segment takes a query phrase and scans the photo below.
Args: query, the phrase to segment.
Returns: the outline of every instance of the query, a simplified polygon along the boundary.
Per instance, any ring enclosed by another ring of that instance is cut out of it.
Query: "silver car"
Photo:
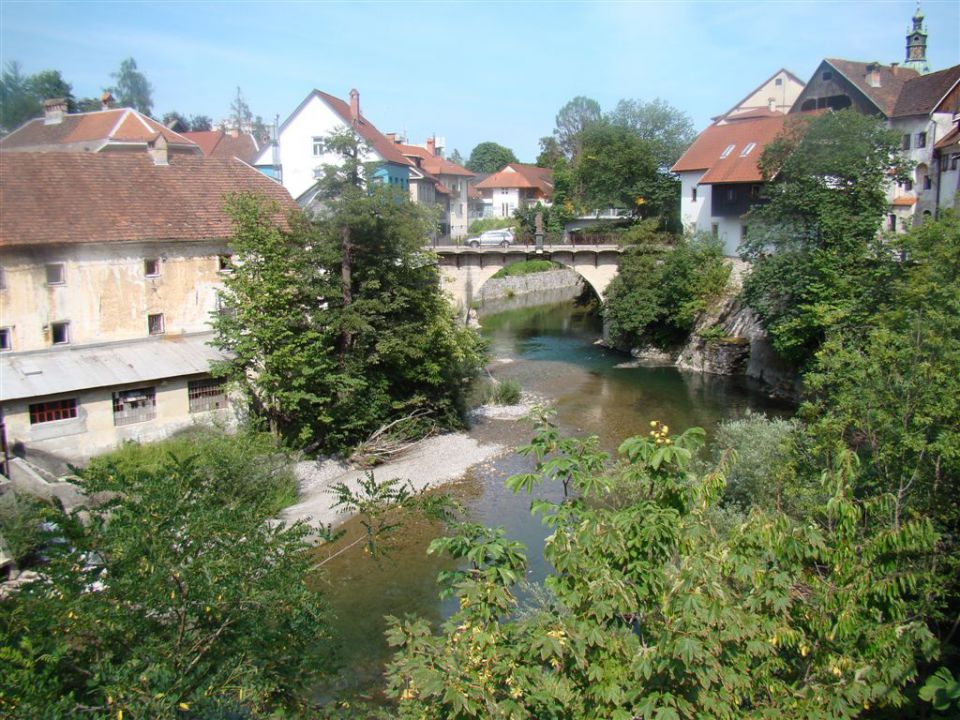
[[[515,239],[513,228],[506,228],[486,231],[477,237],[467,239],[467,245],[472,248],[501,246],[502,247],[507,247],[513,243]]]

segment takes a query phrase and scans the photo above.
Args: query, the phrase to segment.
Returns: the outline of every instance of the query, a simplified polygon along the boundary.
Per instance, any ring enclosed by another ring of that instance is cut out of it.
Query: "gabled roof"
[[[432,175],[454,175],[470,177],[474,176],[473,172],[453,162],[432,153],[426,148],[419,146],[403,144],[395,144],[396,148],[406,157],[415,157],[420,159],[420,167]]]
[[[117,146],[144,145],[162,135],[170,148],[199,152],[199,148],[189,139],[131,108],[121,108],[85,113],[65,114],[59,122],[47,124],[44,118],[37,118],[29,121],[0,140],[0,151],[24,151],[95,152]]]
[[[954,149],[954,147],[960,146],[960,126],[956,126],[935,144],[935,150],[943,151],[949,149]]]
[[[536,188],[548,195],[553,193],[552,169],[518,163],[510,163],[499,171],[488,176],[474,185],[477,189],[511,188]]]
[[[251,133],[242,133],[238,135],[233,135],[222,130],[207,131],[183,132],[183,136],[199,145],[204,155],[211,157],[235,157],[247,163],[253,163],[260,151],[260,147]]]
[[[672,172],[705,171],[699,181],[700,184],[749,182],[760,182],[763,178],[757,163],[765,147],[782,131],[787,116],[779,113],[769,117],[742,118],[734,115],[723,122],[712,125],[705,129],[672,168]],[[746,151],[751,142],[753,147]]]
[[[947,69],[918,76],[910,79],[906,82],[897,99],[892,116],[926,115],[932,112],[960,81],[960,64]]]
[[[238,159],[206,158],[198,154],[171,154],[168,165],[155,165],[149,153],[43,153],[5,152],[0,154],[0,246],[10,246],[137,241],[191,241],[229,238],[233,232],[232,222],[224,210],[224,195],[235,192],[257,193],[279,202],[284,211],[296,207],[286,189]]]
[[[755,94],[760,91],[763,87],[781,73],[785,74],[791,79],[799,83],[801,87],[805,85],[803,81],[793,73],[785,68],[780,68],[759,84],[748,93],[739,101],[725,113],[717,118],[726,117],[732,113]],[[741,115],[737,114],[738,118]]]
[[[876,62],[865,62],[828,58],[823,60],[843,76],[859,90],[888,118],[892,115],[901,92],[908,81],[919,76],[916,70],[899,66],[882,65]],[[879,86],[874,87],[867,80],[868,68],[875,68],[879,74]]]

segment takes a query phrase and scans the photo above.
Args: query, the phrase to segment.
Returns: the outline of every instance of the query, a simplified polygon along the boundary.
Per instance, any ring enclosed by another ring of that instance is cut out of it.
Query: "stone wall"
[[[555,270],[501,278],[493,278],[484,283],[481,288],[480,297],[483,302],[535,293],[554,293],[558,291],[569,290],[569,299],[577,297],[583,290],[584,279],[576,271],[568,269]]]

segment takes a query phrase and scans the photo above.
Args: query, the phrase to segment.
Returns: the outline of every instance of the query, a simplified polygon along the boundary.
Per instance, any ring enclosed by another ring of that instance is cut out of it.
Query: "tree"
[[[582,147],[582,134],[591,126],[600,121],[602,116],[600,106],[595,100],[582,96],[577,96],[562,107],[555,118],[555,126],[554,135],[560,148],[569,160],[575,160],[579,157]]]
[[[450,156],[449,155],[449,160],[454,163],[463,166],[464,164],[464,160],[458,149],[454,149]]]
[[[243,95],[239,85],[236,89],[236,94],[230,105],[230,111],[229,124],[239,132],[247,132],[251,128],[253,121],[253,114]]]
[[[511,149],[490,141],[480,143],[474,147],[466,164],[466,168],[476,173],[493,173],[498,171],[508,164],[519,162]]]
[[[190,131],[191,127],[189,121],[182,115],[175,111],[171,111],[164,114],[161,121],[163,125],[178,132]]]
[[[293,215],[284,226],[276,221],[276,209],[248,196],[233,197],[228,205],[236,230],[230,246],[241,261],[226,279],[222,300],[233,311],[216,317],[217,345],[232,355],[221,370],[242,388],[254,410],[294,445],[331,451],[344,450],[387,422],[410,416],[444,427],[459,426],[467,389],[463,381],[477,371],[480,361],[474,332],[457,324],[440,288],[436,265],[422,247],[433,222],[424,209],[409,202],[408,196],[376,181],[376,167],[363,166],[364,146],[347,130],[327,138],[327,149],[341,158],[341,165],[325,167],[318,191],[320,210],[314,219]]]
[[[545,480],[564,483],[563,501],[533,500],[531,509],[552,529],[543,549],[550,573],[540,600],[521,606],[514,589],[527,567],[523,547],[495,531],[468,524],[460,533],[433,541],[430,551],[450,553],[463,568],[440,575],[443,589],[460,600],[459,609],[435,636],[424,619],[392,620],[387,639],[399,650],[389,671],[391,695],[399,702],[400,717],[439,718],[732,718],[854,718],[872,706],[895,709],[904,704],[904,686],[917,676],[917,665],[935,652],[928,628],[913,616],[907,601],[921,582],[911,557],[930,550],[936,538],[927,521],[915,521],[892,527],[887,497],[856,501],[850,491],[856,465],[844,455],[823,474],[831,499],[810,522],[798,524],[775,512],[756,511],[725,533],[711,523],[711,515],[721,493],[728,459],[704,475],[694,472],[692,460],[704,433],[695,429],[676,436],[654,420],[649,436],[629,438],[620,447],[620,462],[605,474],[605,456],[596,450],[597,438],[565,440],[552,425],[544,425],[524,451],[536,460],[536,472],[510,477],[507,487],[528,492]]]
[[[692,142],[696,135],[691,119],[686,113],[673,107],[665,101],[657,98],[650,102],[645,102],[638,100],[621,100],[613,111],[606,115],[607,122],[630,129],[641,139],[649,143],[659,168],[669,168],[674,164]]]
[[[536,165],[541,167],[554,168],[565,157],[556,138],[552,136],[546,136],[539,139],[540,152],[536,160]]]
[[[110,89],[120,106],[131,107],[148,116],[152,113],[152,87],[143,73],[139,71],[136,61],[131,57],[121,61],[119,71],[110,75],[115,81],[115,85]]]
[[[24,76],[20,65],[15,60],[7,63],[0,79],[0,127],[9,130],[15,129],[27,121],[42,114],[44,100],[61,98],[66,99],[69,113],[76,111],[76,103],[73,96],[71,85],[64,80],[60,72],[55,70],[45,70],[30,76]]]
[[[212,130],[213,122],[209,116],[201,115],[192,115],[189,120],[189,124],[191,131],[195,132]]]
[[[231,473],[237,466],[231,453],[204,454],[210,445],[202,441],[189,453],[164,457],[151,464],[101,462],[82,473],[82,485],[88,492],[108,492],[109,501],[88,511],[88,520],[50,507],[42,510],[45,561],[39,578],[0,603],[0,632],[7,640],[0,656],[0,715],[16,718],[93,717],[113,720],[124,717],[276,717],[278,712],[299,710],[307,683],[330,666],[329,624],[320,597],[306,587],[305,577],[315,561],[304,539],[308,528],[271,525],[258,491],[269,490],[271,480],[258,473],[257,463],[240,462],[260,478],[251,484],[247,475]]]

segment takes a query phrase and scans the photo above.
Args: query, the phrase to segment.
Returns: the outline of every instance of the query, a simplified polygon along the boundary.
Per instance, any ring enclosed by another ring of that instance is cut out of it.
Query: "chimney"
[[[385,135],[389,142],[393,144],[399,144],[399,140],[396,133],[392,132],[385,133]]]
[[[877,88],[881,87],[880,70],[878,63],[873,63],[867,66],[867,73],[866,78],[867,84],[871,87]]]
[[[431,155],[436,155],[436,146],[434,137],[431,137],[426,140],[426,147],[428,151]]]
[[[101,97],[101,110],[104,111],[109,110],[113,101],[113,97],[109,91],[104,91]]]
[[[67,100],[64,98],[48,99],[43,101],[44,121],[44,125],[53,125],[61,123],[65,114],[67,113]]]
[[[360,119],[360,115],[359,92],[355,89],[351,89],[350,94],[350,108],[351,118],[354,123],[358,123]]]
[[[165,166],[169,165],[168,150],[168,142],[161,132],[154,139],[148,142],[148,152],[152,158],[155,166]]]

